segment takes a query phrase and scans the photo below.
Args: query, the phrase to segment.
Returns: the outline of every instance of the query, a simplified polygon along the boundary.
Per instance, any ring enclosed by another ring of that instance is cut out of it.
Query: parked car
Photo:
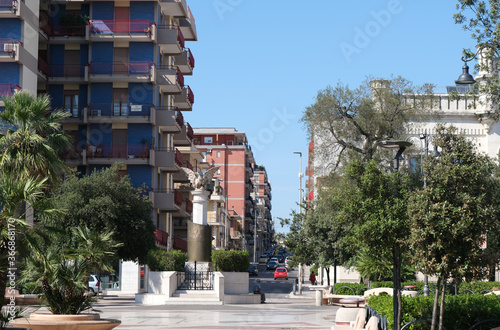
[[[268,256],[264,254],[265,255],[261,255],[259,259],[259,263],[267,263],[268,261]]]
[[[266,269],[271,269],[273,270],[277,268],[278,264],[276,261],[272,261],[272,260],[268,262],[266,266]]]
[[[89,292],[92,293],[96,294],[101,291],[100,286],[100,281],[96,275],[90,275],[89,282],[88,287],[89,285]]]
[[[257,265],[253,264],[251,265],[250,266],[247,271],[248,271],[249,275],[259,276],[258,275],[258,269]]]
[[[288,273],[286,268],[282,267],[277,267],[274,273],[274,280],[278,279],[279,278],[283,278],[287,280],[288,280]]]

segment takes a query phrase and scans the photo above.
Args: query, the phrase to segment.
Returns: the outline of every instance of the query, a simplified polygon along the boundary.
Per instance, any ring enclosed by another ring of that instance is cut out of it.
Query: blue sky
[[[299,157],[292,152],[303,152],[302,165],[304,173],[307,165],[308,141],[307,132],[299,121],[305,108],[313,103],[318,91],[341,82],[355,89],[369,75],[379,78],[388,78],[392,75],[400,75],[416,84],[431,83],[441,87],[452,85],[461,73],[463,48],[474,48],[470,34],[454,23],[455,1],[445,0],[389,0],[385,1],[363,0],[344,1],[334,0],[187,0],[197,24],[198,41],[185,44],[192,50],[196,63],[193,76],[185,78],[195,94],[193,112],[183,114],[192,127],[233,127],[246,133],[257,163],[266,167],[272,187],[272,218],[288,218],[292,209],[298,210],[299,188]],[[287,230],[276,225],[277,233]]]

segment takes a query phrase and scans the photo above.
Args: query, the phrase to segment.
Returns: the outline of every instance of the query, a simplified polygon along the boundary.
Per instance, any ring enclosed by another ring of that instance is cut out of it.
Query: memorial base
[[[211,262],[212,238],[212,228],[208,225],[203,225],[188,221],[188,262]]]

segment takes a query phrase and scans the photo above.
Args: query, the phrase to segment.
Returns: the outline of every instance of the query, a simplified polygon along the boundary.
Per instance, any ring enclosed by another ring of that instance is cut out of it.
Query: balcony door
[[[112,132],[112,148],[113,158],[123,158],[127,157],[127,129],[113,129]]]
[[[78,77],[83,76],[80,71],[80,51],[78,50],[65,50],[64,57],[64,77]]]
[[[126,116],[128,113],[128,88],[113,88],[113,116]]]
[[[79,117],[78,104],[78,96],[79,96],[77,91],[73,92],[65,92],[64,99],[64,104],[63,106],[64,110],[70,113],[72,118],[73,117],[75,118]]]
[[[114,74],[123,74],[127,75],[129,72],[128,68],[129,56],[129,48],[115,47],[114,50],[114,55],[113,59],[114,63]]]
[[[128,7],[115,7],[115,20],[114,33],[120,33],[129,34],[130,32],[130,8]]]

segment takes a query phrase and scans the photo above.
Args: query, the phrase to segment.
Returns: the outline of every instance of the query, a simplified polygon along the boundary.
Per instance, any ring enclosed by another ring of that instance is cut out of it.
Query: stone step
[[[216,296],[202,295],[197,296],[193,295],[183,295],[177,296],[170,297],[164,302],[168,305],[223,305],[223,302],[219,300]]]
[[[174,296],[185,295],[189,295],[189,296],[193,295],[210,296],[216,296],[216,294],[214,290],[189,290],[177,289],[174,294]]]

